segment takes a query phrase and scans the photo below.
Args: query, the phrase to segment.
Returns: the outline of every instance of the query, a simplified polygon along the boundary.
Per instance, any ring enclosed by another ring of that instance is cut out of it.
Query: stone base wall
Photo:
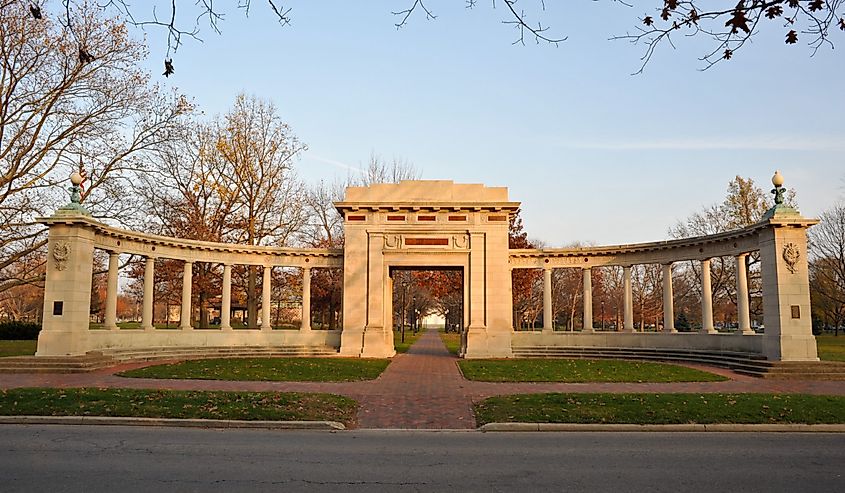
[[[276,347],[295,346],[340,348],[340,331],[311,330],[302,332],[297,330],[275,330],[271,331],[247,330],[222,331],[218,329],[196,329],[192,330],[160,329],[153,331],[146,331],[138,329],[123,329],[118,331],[102,330],[91,330],[81,334],[73,334],[73,347],[65,344],[63,338],[42,331],[38,346],[37,356],[51,356],[80,355],[90,351],[109,349],[139,349],[159,347],[220,347],[259,346]]]
[[[744,335],[728,334],[672,333],[637,333],[599,332],[594,333],[560,332],[549,333],[535,332],[513,332],[511,345],[515,348],[535,346],[568,347],[627,348],[670,349],[736,352],[763,354],[763,334]]]

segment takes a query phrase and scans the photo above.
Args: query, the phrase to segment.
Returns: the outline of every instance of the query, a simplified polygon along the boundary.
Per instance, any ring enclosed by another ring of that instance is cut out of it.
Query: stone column
[[[272,330],[271,320],[270,322],[271,314],[271,280],[272,266],[264,266],[262,281],[262,304],[261,311],[262,315],[261,328],[262,331],[268,331]]]
[[[747,254],[740,254],[735,258],[736,262],[737,280],[737,303],[738,321],[739,329],[737,333],[746,335],[755,333],[751,330],[750,317],[749,297],[747,275],[747,266],[746,264]]]
[[[672,264],[663,264],[663,294],[664,316],[664,332],[672,333],[677,332],[674,327],[674,301],[672,275]]]
[[[185,261],[183,267],[183,281],[180,320],[180,330],[189,330],[193,329],[191,322],[192,314],[192,272],[193,262],[189,261]]]
[[[144,289],[142,315],[142,330],[151,331],[155,329],[153,322],[154,292],[154,285],[155,257],[147,257],[146,260],[144,274]]]
[[[543,300],[543,332],[553,333],[554,329],[554,325],[552,305],[552,269],[548,267],[544,269]]]
[[[230,331],[232,330],[231,321],[231,281],[232,265],[228,264],[224,264],[222,285],[221,308],[221,312],[220,316],[221,320],[220,326],[221,330]]]
[[[713,318],[712,293],[711,270],[711,259],[706,259],[701,261],[702,283],[702,326],[701,333],[716,334],[717,332],[714,327]]]
[[[107,287],[105,309],[105,318],[104,325],[107,330],[118,330],[116,311],[117,307],[118,281],[119,253],[110,251],[109,255],[108,270]]]
[[[594,332],[593,323],[592,289],[591,268],[583,268],[583,300],[584,304],[583,309],[583,325],[582,332]]]
[[[310,306],[311,298],[311,267],[303,267],[302,294],[302,302],[301,331],[307,331],[311,330],[311,310]]]
[[[623,266],[623,294],[624,316],[624,332],[634,332],[633,302],[632,289],[632,266]]]

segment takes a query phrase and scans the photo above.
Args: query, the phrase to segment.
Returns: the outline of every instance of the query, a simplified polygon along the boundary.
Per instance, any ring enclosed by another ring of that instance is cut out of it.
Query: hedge
[[[13,321],[6,321],[4,322],[0,322],[0,340],[34,340],[38,338],[38,334],[41,329],[41,325],[33,322]]]

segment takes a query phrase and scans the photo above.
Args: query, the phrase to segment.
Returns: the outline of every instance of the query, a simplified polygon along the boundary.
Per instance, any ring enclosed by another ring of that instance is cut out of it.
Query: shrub
[[[4,322],[0,322],[0,340],[34,340],[38,338],[38,334],[41,329],[41,325],[33,322],[13,321],[8,321]]]

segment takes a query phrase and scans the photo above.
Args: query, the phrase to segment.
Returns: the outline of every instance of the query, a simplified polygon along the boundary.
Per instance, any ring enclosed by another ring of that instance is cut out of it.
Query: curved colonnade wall
[[[274,346],[340,346],[340,330],[310,330],[310,288],[311,268],[342,268],[342,250],[257,247],[180,239],[134,232],[108,226],[74,210],[62,210],[40,222],[49,225],[48,258],[43,327],[39,337],[37,355],[42,356],[83,354],[91,350],[168,347]],[[300,330],[273,330],[270,324],[271,269],[275,267],[295,267],[301,269],[303,280],[303,299],[302,322]],[[221,292],[220,327],[212,329],[196,329],[191,325],[192,271],[195,262],[205,262],[223,266],[223,284]],[[261,292],[261,327],[257,329],[233,329],[230,318],[232,267],[239,265],[256,266],[263,269]],[[118,328],[116,310],[118,290],[118,259],[120,254],[137,255],[144,259],[144,289],[140,329]],[[155,264],[165,259],[184,262],[179,328],[157,328],[153,322]],[[94,252],[96,248],[109,254],[104,324],[102,328],[89,328]]]
[[[642,244],[566,249],[508,250],[508,218],[518,210],[520,203],[508,201],[506,189],[439,181],[406,181],[400,183],[348,188],[346,200],[335,204],[344,219],[346,239],[345,250],[256,247],[170,238],[113,228],[91,218],[73,195],[72,202],[41,222],[49,226],[43,326],[38,343],[37,356],[78,355],[92,350],[169,347],[284,346],[333,347],[343,356],[383,357],[393,355],[391,268],[403,267],[424,268],[451,266],[464,272],[464,358],[512,357],[514,348],[539,346],[680,349],[757,353],[777,361],[817,361],[816,344],[811,329],[806,230],[818,221],[804,218],[797,211],[778,203],[761,222],[740,230],[710,236]],[[343,330],[310,330],[310,270],[316,268],[344,268]],[[631,269],[642,264],[663,265],[663,332],[639,333],[634,330]],[[618,266],[623,268],[624,325],[616,332],[596,331],[592,326],[592,268]],[[700,261],[703,327],[698,333],[677,333],[674,329],[672,264]],[[514,332],[512,291],[508,271],[530,268],[544,270],[544,327],[542,331]],[[271,268],[294,267],[303,272],[302,323],[300,330],[273,330],[270,324]],[[220,328],[198,330],[191,325],[192,265],[200,261],[223,266]],[[713,325],[710,260],[717,257],[735,257],[737,269],[737,305],[739,328],[736,334],[718,334]],[[581,269],[583,277],[583,320],[588,321],[580,332],[557,332],[552,328],[552,270]],[[153,323],[154,269],[161,258],[184,262],[180,327],[176,329],[157,329]],[[230,319],[232,266],[245,265],[262,267],[261,328],[233,330]],[[144,257],[144,290],[141,327],[133,330],[117,327],[118,260],[121,253]],[[109,253],[104,328],[89,329],[92,279],[95,248]],[[764,334],[753,333],[750,323],[746,256],[758,251],[761,262]]]
[[[511,269],[531,268],[543,269],[544,279],[544,328],[538,332],[514,332],[512,346],[544,346],[682,349],[755,353],[765,355],[769,360],[817,361],[816,343],[811,328],[806,229],[818,221],[803,218],[792,209],[774,207],[760,223],[742,229],[714,235],[652,243],[567,249],[510,250]],[[646,264],[661,265],[663,302],[662,331],[637,334],[634,324],[632,286],[632,267]],[[623,325],[617,332],[597,332],[592,325],[593,313],[591,281],[593,268],[619,266],[623,269]],[[579,268],[583,274],[583,325],[580,332],[555,332],[550,323],[553,319],[551,301],[552,269]],[[673,265],[681,262],[698,262],[700,266],[701,313],[702,327],[698,332],[678,333],[674,326]],[[734,257],[736,272],[736,298],[738,329],[735,333],[718,333],[714,326],[711,272],[711,260],[716,257]],[[757,334],[751,327],[747,257],[759,251],[761,263],[764,333]]]

